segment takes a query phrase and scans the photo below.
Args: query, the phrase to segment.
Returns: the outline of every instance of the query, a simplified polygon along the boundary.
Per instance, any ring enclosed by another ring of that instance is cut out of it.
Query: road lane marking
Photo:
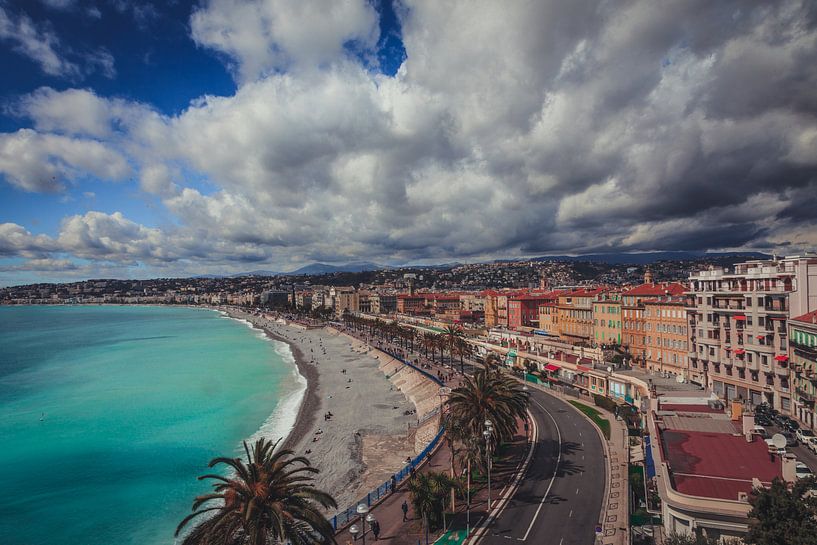
[[[540,501],[539,505],[536,510],[528,528],[521,540],[526,541],[536,521],[554,483],[558,470],[561,459],[562,438],[558,424],[552,414],[536,399],[532,399],[550,418],[556,427],[559,447],[559,451],[556,463],[551,480],[545,493]]]
[[[573,510],[571,509],[569,513],[569,518],[572,518]]]
[[[576,493],[578,496],[579,492],[579,488],[576,489]]]

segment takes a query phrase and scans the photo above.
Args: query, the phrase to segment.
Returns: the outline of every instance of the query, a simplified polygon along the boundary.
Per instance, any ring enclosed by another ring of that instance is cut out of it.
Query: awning
[[[767,336],[765,335],[756,335],[757,339],[763,339]]]
[[[789,360],[788,356],[784,355],[778,355],[773,358],[777,361],[781,362],[785,362]]]
[[[560,367],[552,364],[548,364],[544,366],[545,370],[552,372],[556,372],[560,370]]]
[[[745,350],[743,349],[736,349],[735,352],[736,355],[741,355],[745,354]]]
[[[745,315],[735,315],[734,318],[737,321],[746,321],[746,319],[747,319]]]

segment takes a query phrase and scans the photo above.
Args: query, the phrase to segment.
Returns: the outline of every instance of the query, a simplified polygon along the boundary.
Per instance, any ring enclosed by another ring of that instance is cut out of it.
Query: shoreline
[[[317,470],[315,486],[329,492],[342,510],[401,469],[406,458],[416,455],[417,377],[405,377],[412,372],[395,373],[396,363],[344,333],[328,327],[308,328],[287,322],[279,322],[273,314],[256,315],[241,309],[226,307],[210,307],[228,317],[246,323],[272,340],[281,342],[288,347],[298,372],[306,381],[306,387],[292,427],[283,438],[279,448],[285,448],[308,458]],[[324,421],[320,420],[319,412],[324,415]]]

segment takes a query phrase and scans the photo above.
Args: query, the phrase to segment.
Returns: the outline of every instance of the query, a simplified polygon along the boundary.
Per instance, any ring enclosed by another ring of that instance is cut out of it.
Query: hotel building
[[[785,413],[793,413],[793,390],[788,362],[789,356],[787,317],[802,315],[817,308],[817,255],[787,257],[780,259],[748,261],[736,265],[733,272],[720,268],[713,268],[690,275],[690,288],[687,294],[687,307],[690,342],[688,354],[691,380],[706,386],[724,400],[742,398],[754,406],[764,401]]]

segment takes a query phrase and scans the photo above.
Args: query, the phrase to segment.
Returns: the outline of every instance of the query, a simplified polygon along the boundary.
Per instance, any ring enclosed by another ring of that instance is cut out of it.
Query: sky
[[[163,0],[0,0],[0,285],[93,278],[142,278],[234,273],[255,270],[287,271],[312,262],[434,263],[538,255],[667,250],[756,250],[786,254],[817,249],[817,4],[811,1],[693,0],[566,1],[422,0]]]

